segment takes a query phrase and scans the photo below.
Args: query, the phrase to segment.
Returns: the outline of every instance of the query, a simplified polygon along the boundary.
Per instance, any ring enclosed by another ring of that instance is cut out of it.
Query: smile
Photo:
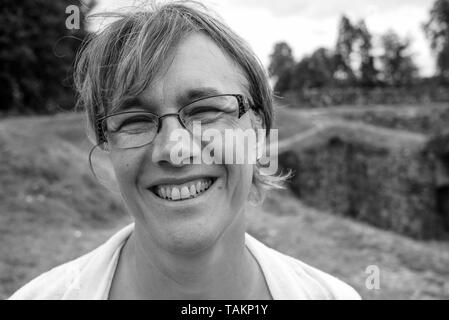
[[[202,178],[189,181],[185,183],[179,184],[166,184],[158,185],[152,188],[153,193],[160,198],[171,201],[178,201],[190,199],[195,198],[207,191],[216,180],[216,178]]]

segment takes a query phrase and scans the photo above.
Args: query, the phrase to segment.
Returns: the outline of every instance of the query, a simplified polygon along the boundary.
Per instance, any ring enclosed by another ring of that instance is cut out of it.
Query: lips
[[[171,201],[178,201],[196,198],[209,189],[211,185],[215,182],[216,178],[209,177],[207,178],[200,178],[185,182],[181,184],[160,184],[153,187],[151,189],[155,195],[163,199]]]

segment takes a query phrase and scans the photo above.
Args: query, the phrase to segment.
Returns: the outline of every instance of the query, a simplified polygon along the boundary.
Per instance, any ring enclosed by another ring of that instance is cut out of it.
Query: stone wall
[[[437,186],[438,167],[441,166],[441,156],[430,147],[429,138],[421,134],[381,128],[364,124],[341,121],[331,121],[304,133],[299,134],[280,143],[279,148],[280,155],[279,159],[281,167],[293,169],[295,174],[290,186],[303,202],[314,207],[331,211],[337,214],[346,215],[382,228],[395,231],[416,238],[437,238],[445,234],[445,220],[449,218],[444,211],[444,190]]]

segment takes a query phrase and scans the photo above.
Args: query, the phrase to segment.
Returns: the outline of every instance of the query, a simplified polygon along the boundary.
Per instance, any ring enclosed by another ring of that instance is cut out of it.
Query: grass
[[[66,116],[34,118],[22,118],[0,121],[0,185],[0,241],[2,245],[0,251],[0,298],[5,298],[30,279],[56,265],[85,253],[103,242],[112,232],[128,220],[117,197],[109,193],[92,178],[87,165],[87,141],[82,133],[83,127],[80,116]]]
[[[351,285],[366,299],[449,299],[449,268],[449,243],[433,241],[425,242],[411,239],[327,212],[322,212],[304,205],[288,192],[277,192],[270,194],[264,205],[263,210],[253,210],[250,214],[250,232],[266,244],[340,278]],[[367,275],[366,270],[369,265],[376,265],[380,271],[380,290],[368,290],[365,285]]]
[[[274,125],[275,128],[279,129],[278,133],[280,140],[288,138],[295,134],[305,131],[314,127],[314,123],[310,121],[308,117],[305,117],[303,113],[294,110],[280,104],[276,109]]]
[[[347,120],[353,122],[365,123],[382,128],[395,129],[408,132],[429,135],[437,134],[447,129],[447,124],[449,120],[449,105],[436,103],[424,106],[414,105],[416,106],[400,105],[388,106],[382,105],[366,106],[362,107],[354,106],[345,106],[309,109],[299,109],[281,106],[277,111],[277,125],[280,129],[280,136],[287,137],[304,130],[312,127],[321,121]]]
[[[86,163],[89,144],[83,133],[84,124],[81,116],[69,114],[52,117],[29,117],[0,120],[0,242],[0,298],[6,298],[26,282],[52,267],[76,257],[98,246],[118,229],[130,221],[124,211],[118,196],[108,191],[93,178]],[[271,193],[262,208],[248,210],[249,232],[267,244],[316,267],[335,275],[354,286],[366,299],[406,299],[449,298],[449,268],[449,244],[445,242],[422,242],[413,240],[326,212],[321,212],[305,206],[287,191]],[[365,289],[366,267],[372,264],[378,265],[381,273],[380,290],[369,290]],[[285,113],[278,116],[278,121],[292,121],[282,128],[297,131],[310,125],[299,115],[294,118]]]

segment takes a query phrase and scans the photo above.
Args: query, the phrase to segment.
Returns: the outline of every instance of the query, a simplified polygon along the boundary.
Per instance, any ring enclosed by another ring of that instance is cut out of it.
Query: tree
[[[402,39],[393,31],[388,31],[381,39],[383,49],[384,53],[380,56],[381,68],[381,75],[385,83],[389,85],[398,86],[410,85],[417,76],[418,69],[413,61],[412,55],[408,53],[410,45],[410,39]]]
[[[292,76],[292,71],[295,64],[291,47],[285,42],[279,42],[275,44],[273,52],[270,56],[270,63],[268,69],[270,76],[275,77],[276,79],[275,87],[274,88],[275,92],[283,93],[288,90],[289,90],[291,82]]]
[[[81,0],[76,1],[66,0],[51,1],[41,0],[25,0],[21,1],[3,0],[0,15],[0,59],[1,63],[0,76],[0,98],[2,102],[0,111],[9,111],[13,110],[18,113],[29,112],[54,112],[62,108],[69,108],[73,106],[75,95],[71,86],[72,68],[76,52],[85,34],[83,18],[94,5],[94,0],[85,5]],[[70,17],[72,12],[66,13],[66,8],[77,3],[80,10],[80,29],[69,29],[66,24],[66,20]]]
[[[358,53],[360,64],[358,70],[358,81],[362,86],[366,86],[370,87],[376,85],[378,81],[377,78],[378,71],[376,69],[374,63],[374,57],[372,54],[372,37],[363,19],[357,24],[358,51]]]
[[[437,57],[436,63],[439,76],[449,82],[449,0],[436,0],[430,12],[430,17],[428,22],[424,24],[424,30],[427,37],[430,41],[431,47]]]
[[[335,58],[333,52],[325,48],[316,49],[311,56],[306,56],[294,67],[293,76],[291,87],[295,89],[300,90],[308,88],[314,88],[328,86],[332,84],[334,80],[334,74],[336,69]]]
[[[335,52],[336,72],[336,77],[341,80],[348,83],[352,83],[356,82],[356,77],[353,68],[353,56],[355,41],[357,40],[358,34],[357,29],[353,26],[351,22],[344,14],[341,18],[339,25],[338,34]]]

